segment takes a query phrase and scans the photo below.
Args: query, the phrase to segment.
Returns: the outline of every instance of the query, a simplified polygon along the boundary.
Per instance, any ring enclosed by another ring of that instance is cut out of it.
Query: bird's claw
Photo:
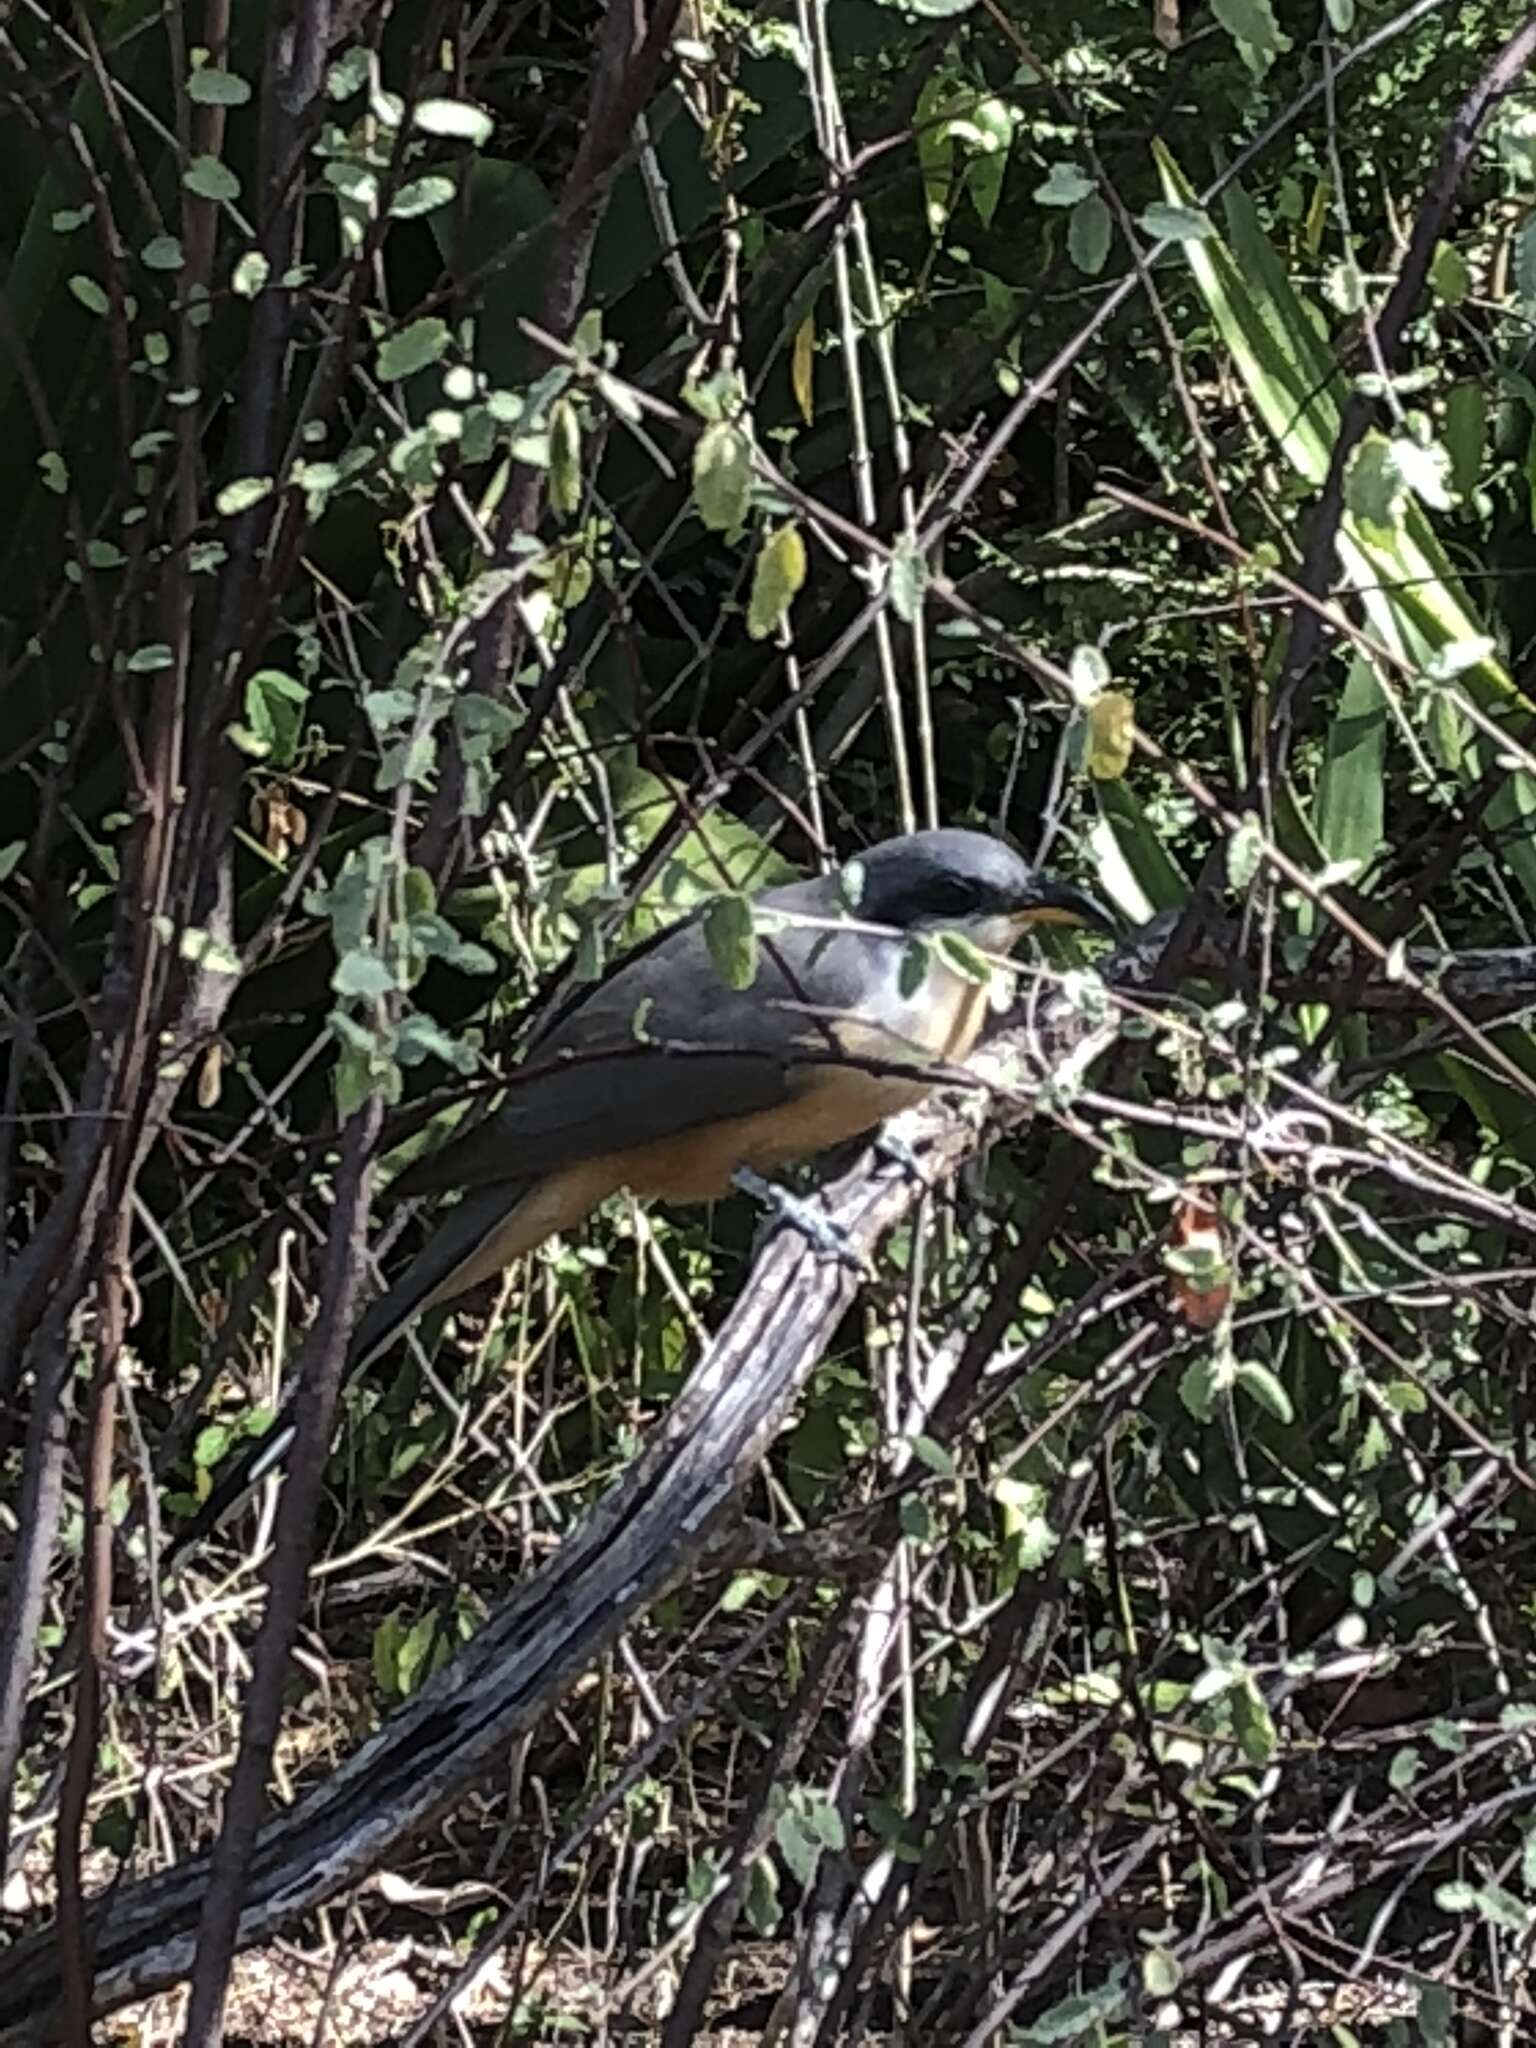
[[[732,1176],[734,1185],[759,1203],[774,1220],[791,1226],[825,1257],[832,1258],[863,1275],[867,1269],[866,1262],[852,1245],[845,1231],[827,1215],[791,1191],[746,1167],[739,1167]]]
[[[906,1141],[893,1133],[882,1130],[874,1139],[874,1149],[879,1157],[900,1169],[908,1179],[915,1182],[926,1192],[932,1192],[933,1187],[919,1157]]]

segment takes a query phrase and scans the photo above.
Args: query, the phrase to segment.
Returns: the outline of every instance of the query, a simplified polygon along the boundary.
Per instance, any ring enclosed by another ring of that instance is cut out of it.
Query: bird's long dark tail
[[[493,1231],[506,1224],[532,1184],[505,1184],[473,1192],[457,1203],[400,1278],[365,1312],[352,1333],[341,1383],[347,1386],[389,1349],[418,1313],[438,1298],[450,1298],[452,1290],[444,1287]],[[175,1566],[191,1548],[219,1526],[254,1486],[284,1463],[295,1434],[296,1401],[291,1393],[264,1434],[246,1444],[227,1472],[221,1474],[191,1520],[176,1532],[164,1559],[167,1568]]]

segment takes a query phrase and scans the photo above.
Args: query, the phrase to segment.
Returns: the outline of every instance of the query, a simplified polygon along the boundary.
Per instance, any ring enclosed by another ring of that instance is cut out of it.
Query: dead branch
[[[631,1618],[700,1564],[819,1361],[859,1282],[852,1264],[825,1259],[782,1227],[769,1238],[739,1299],[661,1427],[628,1473],[550,1560],[510,1597],[465,1650],[335,1774],[262,1832],[256,1843],[237,1940],[242,1947],[268,1937],[365,1877],[447,1807],[610,1646]],[[172,1984],[186,1976],[209,1878],[209,1859],[203,1854],[117,1894],[92,1927],[98,2012]],[[900,1134],[922,1164],[924,1184],[902,1167],[865,1158],[827,1192],[827,1207],[856,1257],[865,1257],[918,1200],[925,1184],[945,1181],[996,1132],[975,1118],[975,1094],[958,1102],[941,1098],[900,1120]],[[1008,1020],[976,1064],[999,1083],[998,1113],[1014,1127],[1029,1121],[1026,1084],[1077,1073],[1111,1042],[1115,1023],[1055,995]],[[0,1998],[0,2042],[18,2040],[60,1996],[57,1938],[44,1927],[11,1950]],[[1117,978],[1144,982],[1162,949],[1155,930],[1127,942],[1117,959]]]

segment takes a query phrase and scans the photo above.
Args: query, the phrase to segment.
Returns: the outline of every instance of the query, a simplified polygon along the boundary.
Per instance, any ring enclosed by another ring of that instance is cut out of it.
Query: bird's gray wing
[[[840,1012],[857,999],[852,941],[796,929],[773,933],[765,942],[755,980],[747,989],[731,989],[719,978],[698,923],[689,923],[617,970],[537,1043],[492,1115],[397,1177],[391,1191],[408,1196],[540,1177],[585,1159],[661,1140],[684,1131],[772,1108],[792,1097],[816,1048],[834,1049],[828,1029],[806,1010]]]
[[[797,1070],[775,1052],[668,1052],[645,1046],[627,1046],[605,1052],[583,1051],[570,1065],[545,1067],[513,1079],[499,1107],[474,1129],[406,1169],[392,1183],[391,1192],[409,1196],[540,1179],[580,1161],[654,1142],[690,1129],[770,1108],[790,1098]]]

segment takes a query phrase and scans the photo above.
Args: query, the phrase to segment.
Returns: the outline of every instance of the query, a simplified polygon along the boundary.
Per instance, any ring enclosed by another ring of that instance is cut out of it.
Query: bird
[[[391,1195],[459,1194],[424,1246],[356,1325],[344,1373],[367,1370],[424,1310],[450,1302],[556,1234],[569,1233],[613,1193],[683,1204],[713,1201],[738,1186],[769,1202],[829,1250],[824,1222],[765,1177],[777,1168],[863,1136],[931,1091],[972,1052],[989,1011],[988,957],[1006,956],[1031,924],[1056,923],[1114,929],[1106,911],[1079,885],[1035,867],[999,836],[952,827],[908,833],[866,848],[833,872],[775,887],[744,900],[750,919],[746,986],[735,986],[717,967],[705,906],[618,962],[608,976],[564,1006],[536,1038],[491,1114],[397,1176]],[[293,1433],[286,1411],[211,1494],[176,1548],[207,1527],[284,1455]]]

